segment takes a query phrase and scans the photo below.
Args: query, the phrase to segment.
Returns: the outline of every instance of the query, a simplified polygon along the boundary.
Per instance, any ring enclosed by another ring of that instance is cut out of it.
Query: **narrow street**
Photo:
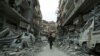
[[[47,45],[43,47],[41,52],[36,55],[39,56],[70,56],[68,55],[62,51],[57,48],[53,46],[53,49],[51,49],[50,50],[49,45]]]
[[[100,56],[100,0],[0,0],[0,56]],[[49,45],[50,43],[50,47]]]

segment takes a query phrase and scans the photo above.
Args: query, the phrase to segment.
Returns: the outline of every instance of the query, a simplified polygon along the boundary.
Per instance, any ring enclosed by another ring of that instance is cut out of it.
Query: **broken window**
[[[15,1],[16,0],[10,0],[8,1],[10,6],[13,7],[14,7]]]

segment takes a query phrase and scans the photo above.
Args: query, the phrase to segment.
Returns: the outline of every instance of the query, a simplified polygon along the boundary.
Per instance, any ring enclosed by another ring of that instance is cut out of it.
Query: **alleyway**
[[[50,51],[49,45],[47,45],[43,47],[41,52],[36,55],[39,56],[70,56],[66,54],[55,47],[53,45],[53,49],[51,50]]]

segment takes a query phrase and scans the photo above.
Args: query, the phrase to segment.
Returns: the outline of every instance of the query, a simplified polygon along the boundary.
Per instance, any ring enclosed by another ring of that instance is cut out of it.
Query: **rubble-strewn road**
[[[67,54],[71,56],[93,56],[93,54],[88,54],[83,52],[80,47],[72,45],[70,46],[72,47],[68,47],[68,45],[64,46],[62,46],[58,47],[58,48]]]
[[[0,56],[92,56],[94,55],[89,55],[84,53],[79,50],[76,49],[76,50],[73,48],[69,48],[57,47],[53,46],[53,49],[51,49],[49,48],[49,44],[45,43],[44,45],[40,43],[37,44],[33,47],[29,48],[25,48],[25,49],[18,51],[16,51],[12,50],[14,51],[10,50],[4,51],[0,51]]]
[[[53,48],[54,49],[50,50],[49,45],[47,45],[43,47],[41,52],[36,55],[37,56],[92,56],[94,55],[89,55],[82,52],[78,50],[74,50],[73,48],[63,49],[62,51],[62,48],[58,48],[53,46]]]
[[[37,53],[37,56],[70,56],[65,53],[61,51],[55,47],[53,45],[53,49],[50,50],[49,45],[44,46],[42,49],[42,53],[41,51],[38,55]]]
[[[14,49],[16,50],[12,49],[2,50],[0,52],[0,56],[34,56],[41,51],[41,49],[44,44],[42,42],[40,43],[41,42],[37,43],[33,46],[29,48],[25,48],[21,50],[18,50]]]

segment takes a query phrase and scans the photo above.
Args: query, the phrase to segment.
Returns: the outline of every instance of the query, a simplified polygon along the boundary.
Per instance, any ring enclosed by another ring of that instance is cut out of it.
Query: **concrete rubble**
[[[26,48],[19,51],[13,50],[9,49],[11,50],[6,50],[6,51],[4,50],[0,50],[0,56],[34,56],[41,51],[41,50],[43,43],[36,43],[33,47],[29,48]]]
[[[44,20],[42,20],[42,15],[40,7],[39,0],[0,0],[0,56],[37,56],[37,54],[39,54],[38,56],[49,56],[47,55],[51,54],[51,56],[100,56],[100,54],[95,54],[96,50],[100,52],[100,15],[100,0],[63,0],[59,0],[59,5],[57,15],[57,22],[53,22],[53,21],[48,22]],[[52,35],[52,37],[55,37],[56,41],[55,39],[54,45],[52,50],[49,49],[48,40],[49,35]],[[86,50],[89,49],[93,51],[93,53],[85,53],[90,51]],[[86,52],[83,51],[85,50]],[[85,26],[86,24],[86,28]]]
[[[83,52],[79,46],[72,44],[68,45],[70,44],[67,42],[64,42],[64,40],[66,41],[66,39],[61,40],[55,40],[58,42],[55,42],[55,46],[61,50],[65,53],[71,56],[90,56],[94,54],[87,54]]]
[[[78,55],[81,56],[88,56],[88,54],[92,52],[92,54],[96,53],[98,54],[98,51],[100,53],[100,41],[99,43],[100,39],[100,35],[99,33],[100,27],[100,17],[99,19],[100,15],[100,0],[59,0],[59,5],[58,10],[59,8],[57,15],[58,15],[57,20],[58,27],[57,25],[58,33],[58,39],[60,40],[56,41],[59,43],[57,45],[61,47],[64,50],[71,50],[69,49],[73,50],[73,52],[69,52],[73,54],[75,54],[71,56],[73,56],[75,55],[78,56]],[[75,46],[80,46],[77,48],[80,48],[79,51],[74,51],[75,50],[70,47],[77,47]],[[79,52],[79,54],[77,55],[77,52]],[[87,54],[85,55],[85,53],[89,53]],[[66,52],[68,51],[64,51]],[[100,54],[99,55],[100,56]]]

